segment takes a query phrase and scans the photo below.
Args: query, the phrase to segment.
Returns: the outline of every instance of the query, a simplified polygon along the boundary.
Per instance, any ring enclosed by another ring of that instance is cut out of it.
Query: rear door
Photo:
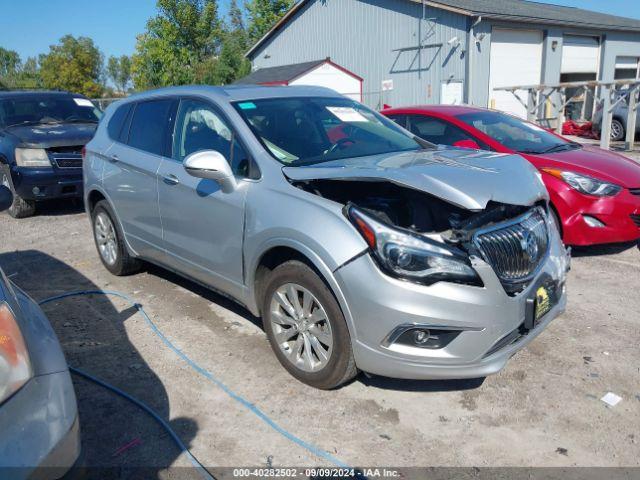
[[[236,296],[240,294],[243,281],[243,260],[242,256],[245,198],[251,182],[247,181],[249,161],[230,124],[215,105],[204,100],[186,98],[181,101],[176,118],[173,145],[173,158],[164,158],[159,171],[159,206],[168,265],[177,270],[218,289]],[[222,191],[219,184],[212,180],[196,178],[188,174],[183,166],[184,159],[190,154],[203,150],[216,150],[228,160],[237,179],[237,187],[232,191]]]
[[[126,239],[138,255],[153,260],[163,261],[162,246],[162,231],[158,206],[157,172],[163,159],[170,147],[170,135],[174,113],[177,102],[171,97],[137,102],[134,106],[125,124],[121,142],[115,142],[108,151],[103,184],[112,202],[122,226]]]

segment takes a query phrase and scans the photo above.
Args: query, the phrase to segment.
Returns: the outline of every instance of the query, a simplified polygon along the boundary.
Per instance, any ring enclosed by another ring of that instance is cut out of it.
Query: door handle
[[[115,154],[108,157],[108,161],[112,163],[117,163],[119,161],[119,157]]]
[[[172,174],[168,174],[163,177],[163,180],[165,184],[170,185],[178,185],[180,182],[178,178],[174,175]]]

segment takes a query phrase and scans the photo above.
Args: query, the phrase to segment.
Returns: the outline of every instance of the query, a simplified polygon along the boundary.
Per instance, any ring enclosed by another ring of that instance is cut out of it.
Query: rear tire
[[[281,365],[294,377],[302,382],[319,389],[333,389],[351,380],[358,373],[352,351],[351,340],[346,322],[336,299],[325,283],[308,265],[296,260],[292,260],[284,263],[274,269],[267,278],[262,306],[262,315],[264,328],[272,348]]]
[[[141,262],[130,255],[124,243],[124,238],[109,204],[105,199],[96,204],[91,214],[94,239],[99,256],[103,264],[108,271],[117,276],[125,276],[135,273],[141,269]]]
[[[13,202],[10,208],[7,210],[10,216],[16,219],[26,218],[34,215],[36,211],[36,202],[32,200],[25,200],[16,193],[12,182],[8,173],[3,171],[0,180],[0,184],[6,186],[11,190],[13,197]]]

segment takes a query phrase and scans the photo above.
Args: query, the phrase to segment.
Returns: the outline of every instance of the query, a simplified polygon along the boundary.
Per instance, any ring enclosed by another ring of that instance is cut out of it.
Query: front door
[[[160,218],[162,222],[167,261],[171,267],[211,286],[239,297],[243,284],[243,258],[242,254],[245,200],[247,191],[251,183],[243,179],[248,161],[229,124],[212,104],[198,99],[183,99],[180,103],[175,124],[172,159],[164,159],[160,167],[158,178]],[[216,150],[229,161],[236,176],[237,186],[231,191],[224,192],[215,181],[193,177],[183,168],[183,161],[190,154],[203,150]]]

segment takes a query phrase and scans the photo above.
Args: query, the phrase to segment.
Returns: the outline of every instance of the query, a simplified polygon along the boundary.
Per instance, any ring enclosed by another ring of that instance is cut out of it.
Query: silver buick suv
[[[349,381],[360,371],[391,377],[418,379],[482,377],[500,370],[511,356],[538,335],[566,307],[565,282],[570,258],[549,215],[548,196],[536,170],[520,156],[431,145],[357,102],[320,87],[208,87],[173,87],[132,96],[109,107],[84,155],[85,199],[101,261],[112,274],[133,274],[143,261],[155,263],[234,299],[263,320],[264,329],[277,359],[294,377],[317,388],[330,389]]]

